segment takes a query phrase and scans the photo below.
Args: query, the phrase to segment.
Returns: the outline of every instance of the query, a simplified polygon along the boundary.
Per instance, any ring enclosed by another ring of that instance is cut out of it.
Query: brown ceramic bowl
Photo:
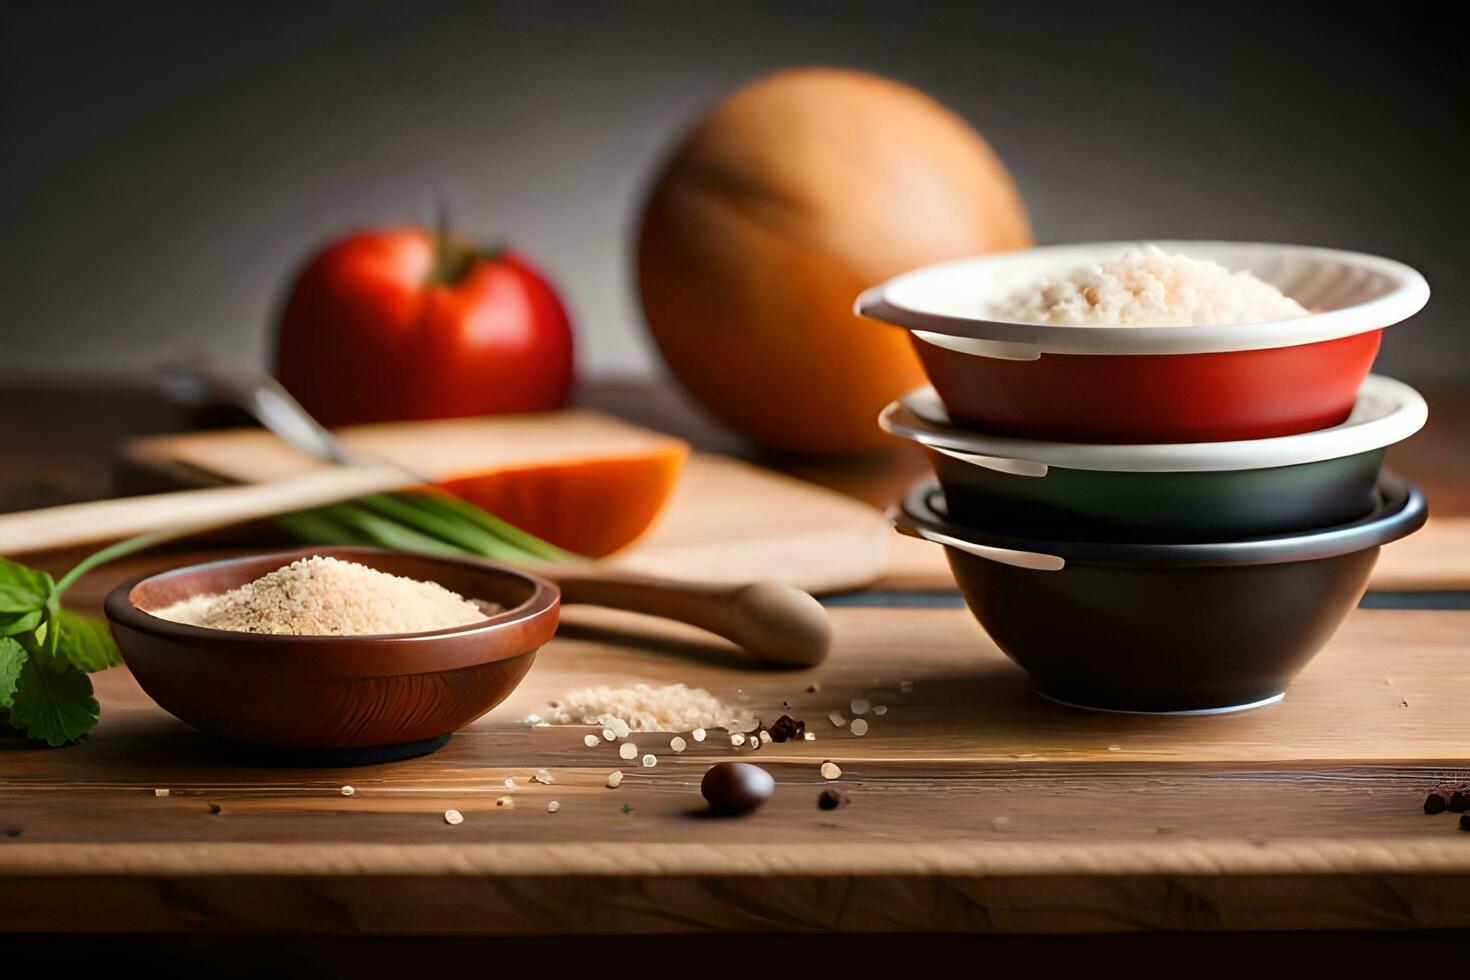
[[[320,547],[240,558],[180,568],[122,584],[107,597],[104,608],[125,661],[143,689],[166,710],[205,733],[246,745],[324,754],[323,764],[385,760],[431,751],[447,741],[449,734],[483,715],[510,694],[532,666],[536,651],[554,634],[559,618],[559,590],[539,578],[485,562],[388,552],[370,548]],[[233,589],[299,558],[315,555],[349,560],[395,575],[436,582],[464,597],[498,603],[505,610],[479,623],[431,632],[362,636],[285,636],[215,630],[166,621],[146,613],[194,595]]]

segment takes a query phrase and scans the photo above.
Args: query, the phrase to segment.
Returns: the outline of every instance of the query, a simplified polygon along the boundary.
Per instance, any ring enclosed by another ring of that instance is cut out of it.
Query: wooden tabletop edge
[[[1424,875],[1470,875],[1470,834],[1459,835],[1448,825],[1444,841],[1413,838],[1270,840],[1214,839],[1078,844],[1000,840],[974,844],[876,843],[856,850],[849,845],[774,844],[721,846],[705,844],[464,844],[369,845],[344,843],[324,849],[320,844],[180,843],[161,849],[149,844],[8,844],[0,848],[0,877],[235,877],[465,877],[500,878],[637,876],[651,879],[714,876],[781,878],[866,877],[1067,877],[1397,874]]]

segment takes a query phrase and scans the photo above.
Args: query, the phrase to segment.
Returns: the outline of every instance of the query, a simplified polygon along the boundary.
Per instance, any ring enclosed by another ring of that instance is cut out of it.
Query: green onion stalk
[[[443,491],[430,489],[374,494],[348,501],[284,515],[275,522],[308,543],[365,546],[446,556],[472,556],[510,562],[560,562],[580,560],[580,556],[564,550],[522,530],[469,503]]]

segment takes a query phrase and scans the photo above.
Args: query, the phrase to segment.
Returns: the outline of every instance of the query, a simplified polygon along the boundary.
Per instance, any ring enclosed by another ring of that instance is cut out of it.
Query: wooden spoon
[[[270,378],[211,365],[194,377],[195,394],[244,407],[285,440],[313,455],[344,464],[328,470],[274,482],[174,492],[76,504],[0,516],[0,555],[101,543],[159,531],[159,541],[338,502],[369,494],[410,488],[426,482],[400,466],[350,455]],[[598,605],[685,622],[728,639],[766,665],[808,668],[824,661],[831,644],[831,625],[824,609],[811,595],[784,583],[709,584],[681,581],[606,569],[591,562],[526,565],[526,569],[558,584],[564,603]]]
[[[821,605],[807,593],[788,585],[771,581],[733,585],[707,585],[605,570],[589,563],[559,569],[548,564],[541,573],[559,584],[564,602],[623,609],[688,623],[729,639],[762,661],[787,666],[812,666],[824,660],[831,643],[830,621]],[[368,458],[349,450],[323,426],[272,376],[211,358],[201,358],[189,365],[170,367],[164,373],[165,385],[173,396],[193,403],[228,403],[245,411],[288,444],[317,459],[348,466],[395,467],[419,484],[430,484],[435,481],[386,460]]]
[[[158,542],[375,493],[417,486],[415,479],[393,466],[348,466],[269,483],[180,491],[75,504],[0,515],[0,556],[104,543],[141,534],[155,534]],[[524,569],[556,583],[561,588],[563,602],[621,609],[685,622],[729,639],[759,661],[775,666],[806,667],[823,662],[831,643],[831,625],[823,607],[809,594],[786,584],[773,582],[728,585],[687,582],[606,569],[591,563],[527,564]]]

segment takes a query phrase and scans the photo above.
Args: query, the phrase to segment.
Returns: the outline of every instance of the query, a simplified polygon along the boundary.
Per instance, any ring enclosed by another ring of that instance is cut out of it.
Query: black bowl
[[[930,480],[915,486],[892,518],[901,532],[942,544],[967,606],[1006,655],[1030,674],[1041,693],[1056,700],[1087,708],[1146,713],[1218,713],[1279,701],[1292,677],[1319,651],[1363,594],[1381,545],[1406,536],[1424,524],[1427,509],[1421,492],[1401,479],[1385,472],[1379,479],[1375,509],[1361,520],[1303,533],[1211,543],[1126,543],[1015,537],[949,522],[941,490]]]

